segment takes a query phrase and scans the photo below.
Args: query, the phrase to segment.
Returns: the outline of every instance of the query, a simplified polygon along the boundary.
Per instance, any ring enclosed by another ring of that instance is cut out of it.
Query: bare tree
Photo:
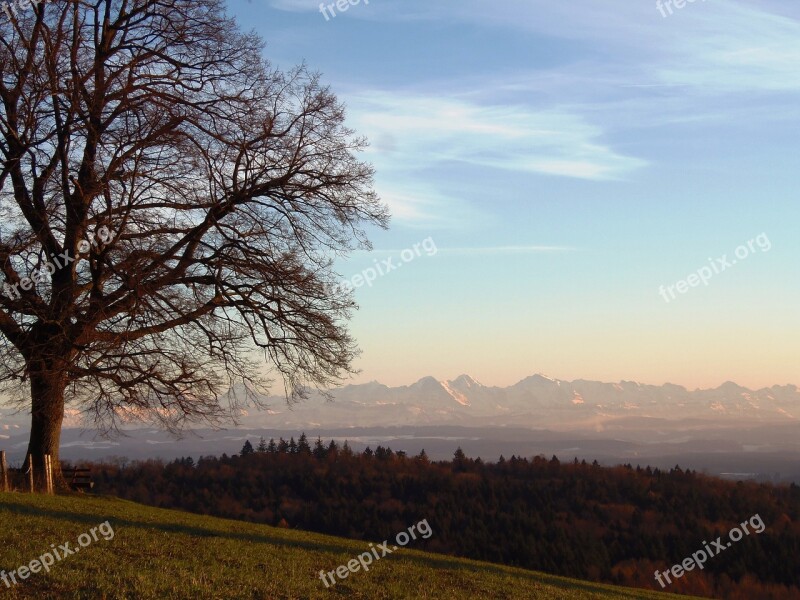
[[[264,362],[281,375],[288,398],[302,397],[307,386],[329,386],[348,374],[357,349],[345,326],[354,301],[334,283],[332,259],[356,248],[370,248],[365,229],[372,225],[386,227],[389,215],[372,188],[372,168],[356,157],[366,142],[344,126],[343,106],[304,66],[283,73],[262,59],[262,39],[239,31],[218,0],[61,0],[21,9],[0,24],[0,114],[2,166],[0,173],[0,268],[5,279],[0,294],[0,380],[19,402],[30,403],[32,422],[29,450],[39,464],[46,453],[57,459],[65,405],[80,410],[108,432],[123,419],[156,420],[173,431],[192,421],[216,421],[255,396],[220,402],[221,393],[238,383],[246,390],[263,390],[265,382],[258,374]]]

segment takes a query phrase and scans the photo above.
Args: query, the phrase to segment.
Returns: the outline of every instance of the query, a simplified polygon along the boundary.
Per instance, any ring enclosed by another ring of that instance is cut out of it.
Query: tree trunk
[[[28,454],[32,456],[37,490],[44,490],[44,457],[47,453],[51,456],[54,490],[64,490],[68,487],[61,471],[59,455],[61,429],[64,415],[64,393],[66,385],[66,373],[48,369],[31,369],[29,372],[31,384],[31,397],[32,415]],[[26,458],[25,470],[29,467]]]

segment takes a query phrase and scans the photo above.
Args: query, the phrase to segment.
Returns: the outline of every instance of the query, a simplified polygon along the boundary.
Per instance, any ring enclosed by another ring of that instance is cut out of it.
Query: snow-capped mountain
[[[505,388],[484,385],[468,375],[462,375],[452,380],[438,380],[433,377],[425,377],[408,386],[389,387],[377,382],[345,386],[334,391],[332,403],[312,395],[309,400],[288,407],[282,397],[268,397],[269,415],[250,410],[245,420],[273,427],[343,426],[388,427],[411,425],[509,425],[557,429],[595,429],[616,421],[633,418],[678,421],[700,420],[728,424],[800,422],[800,390],[796,385],[775,386],[758,390],[750,390],[729,382],[717,388],[690,391],[681,386],[670,384],[656,386],[627,381],[612,383],[582,380],[562,381],[537,374]]]
[[[681,386],[670,384],[656,386],[627,381],[612,383],[582,380],[564,381],[536,374],[507,387],[486,386],[468,375],[462,375],[452,380],[438,380],[433,377],[425,377],[408,386],[390,387],[375,381],[363,384],[347,385],[333,391],[333,402],[313,392],[309,399],[289,406],[281,395],[262,398],[269,410],[248,409],[240,415],[241,426],[296,429],[326,427],[395,427],[429,425],[490,426],[514,426],[538,429],[595,431],[617,429],[646,423],[648,427],[692,426],[695,421],[705,427],[723,427],[773,423],[800,424],[800,390],[796,385],[774,386],[754,391],[729,382],[717,388],[690,391]],[[30,417],[25,411],[14,414],[0,409],[0,439],[7,437],[20,427],[27,429]],[[65,422],[66,427],[77,427],[72,417]]]

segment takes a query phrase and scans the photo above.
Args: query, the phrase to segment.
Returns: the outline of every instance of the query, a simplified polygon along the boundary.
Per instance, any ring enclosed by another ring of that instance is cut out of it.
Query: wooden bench
[[[94,487],[94,483],[91,479],[91,468],[64,468],[62,471],[64,477],[71,489],[75,491],[82,490],[90,490]]]

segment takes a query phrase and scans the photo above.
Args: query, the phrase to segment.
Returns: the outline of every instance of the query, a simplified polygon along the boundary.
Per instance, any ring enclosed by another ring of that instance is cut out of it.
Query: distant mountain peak
[[[344,386],[342,386],[346,388],[355,387],[368,388],[366,387],[388,389],[388,386],[374,379],[368,382],[359,384],[347,384]]]
[[[516,386],[525,385],[545,385],[560,384],[559,381],[541,373],[538,373],[525,378],[517,383]]]
[[[442,387],[441,382],[432,376],[427,376],[420,379],[408,387],[412,388],[421,388]]]
[[[725,391],[749,391],[748,389],[741,386],[731,381],[727,381],[720,385],[717,389]]]
[[[475,387],[484,387],[482,384],[470,376],[466,374],[461,374],[455,379],[449,382],[451,384],[460,387],[472,388]]]

